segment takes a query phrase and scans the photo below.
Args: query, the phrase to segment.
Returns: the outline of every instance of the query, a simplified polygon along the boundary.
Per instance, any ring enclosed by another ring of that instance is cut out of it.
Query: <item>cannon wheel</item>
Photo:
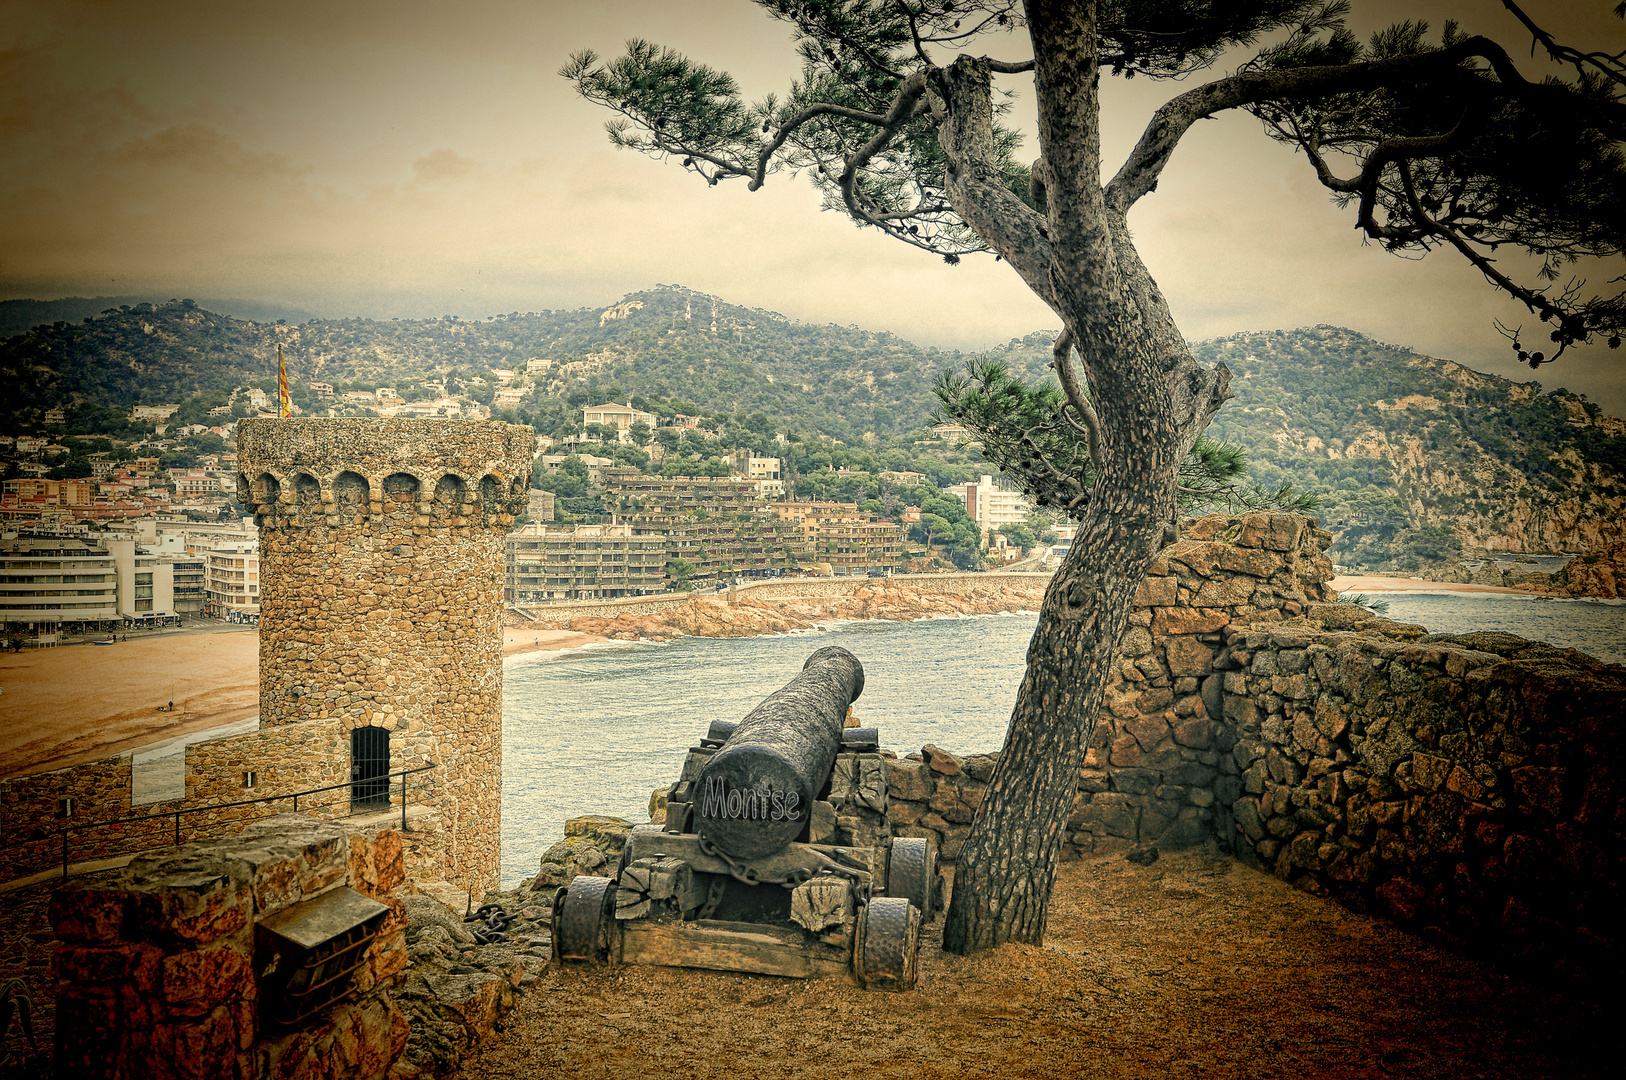
[[[904,897],[876,897],[859,912],[855,945],[854,968],[861,982],[868,988],[900,991],[914,988],[918,977],[919,930],[921,923],[921,911]]]
[[[937,862],[935,846],[930,840],[910,837],[899,837],[892,840],[888,862],[886,896],[905,898],[919,910],[923,919],[929,920],[935,912],[935,886],[937,875]]]
[[[562,962],[608,963],[611,952],[611,937],[614,931],[613,909],[616,883],[612,878],[579,876],[568,885],[557,889],[551,923],[554,957]]]

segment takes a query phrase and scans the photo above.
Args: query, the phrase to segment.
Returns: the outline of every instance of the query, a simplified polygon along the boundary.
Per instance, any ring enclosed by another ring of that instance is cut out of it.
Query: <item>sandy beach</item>
[[[223,624],[202,629],[140,638],[107,646],[83,644],[0,655],[0,778],[67,766],[134,750],[253,717],[258,713],[258,629]],[[521,626],[504,629],[504,657],[528,652],[569,649],[605,639],[597,635]],[[174,712],[159,709],[174,701]]]
[[[539,651],[560,651],[607,640],[604,636],[567,630],[534,627],[527,625],[504,627],[504,658]]]
[[[258,634],[255,628],[223,624],[209,629],[162,634],[105,646],[86,644],[0,654],[0,777],[85,762],[251,717],[258,713]],[[159,711],[173,700],[174,712]]]
[[[1507,594],[1534,595],[1527,590],[1468,583],[1444,583],[1418,579],[1377,576],[1337,576],[1327,584],[1340,594],[1351,593],[1408,592],[1413,591],[1458,593],[1463,594]]]

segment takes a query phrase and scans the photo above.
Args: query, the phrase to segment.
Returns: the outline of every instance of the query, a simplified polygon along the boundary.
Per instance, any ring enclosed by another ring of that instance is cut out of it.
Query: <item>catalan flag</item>
[[[278,345],[278,368],[279,418],[291,418],[291,401],[285,363],[280,345]]]

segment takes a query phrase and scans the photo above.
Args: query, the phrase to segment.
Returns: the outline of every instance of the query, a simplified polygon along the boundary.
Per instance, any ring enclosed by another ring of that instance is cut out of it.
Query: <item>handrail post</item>
[[[407,828],[407,803],[408,795],[407,791],[408,783],[408,773],[404,770],[401,776],[402,783],[401,814],[401,826],[403,834]]]
[[[174,834],[176,847],[181,845],[181,811],[177,810],[175,816],[175,827]]]

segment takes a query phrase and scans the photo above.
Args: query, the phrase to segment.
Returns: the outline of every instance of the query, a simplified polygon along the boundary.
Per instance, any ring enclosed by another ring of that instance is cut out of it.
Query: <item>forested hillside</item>
[[[273,386],[277,347],[285,351],[296,404],[319,409],[307,382],[332,382],[338,392],[391,385],[409,401],[453,392],[491,405],[499,383],[493,369],[512,371],[518,399],[499,402],[497,414],[554,435],[580,429],[580,405],[629,400],[650,411],[720,417],[718,424],[874,447],[916,438],[935,410],[932,382],[962,358],[854,326],[796,324],[771,311],[738,307],[679,286],[659,286],[605,308],[515,313],[484,320],[313,320],[297,325],[247,322],[212,313],[189,301],[118,306],[77,322],[58,321],[0,343],[0,433],[39,430],[46,408],[65,407],[71,431],[114,431],[135,403],[185,402],[179,421],[200,418],[238,385]],[[1346,564],[1406,566],[1457,555],[1465,545],[1534,552],[1586,551],[1626,536],[1626,428],[1579,396],[1482,374],[1334,327],[1238,334],[1196,346],[1200,358],[1232,367],[1234,396],[1209,433],[1248,449],[1255,479],[1269,487],[1288,480],[1322,498],[1324,522],[1339,536],[1334,553]],[[989,351],[1030,380],[1048,377],[1051,336],[1038,332]]]
[[[954,358],[889,335],[848,326],[796,324],[773,312],[742,308],[670,285],[631,295],[610,308],[514,313],[486,320],[313,320],[296,326],[249,323],[211,313],[188,301],[159,305],[127,305],[76,323],[61,321],[13,338],[0,347],[0,377],[17,390],[0,408],[0,425],[11,431],[38,421],[37,413],[52,406],[127,410],[132,404],[174,401],[247,383],[263,384],[274,375],[276,348],[282,346],[297,391],[313,380],[361,388],[446,379],[489,403],[492,368],[518,370],[531,393],[513,411],[545,432],[569,420],[574,407],[641,396],[655,406],[702,414],[760,412],[797,429],[857,444],[868,431],[883,440],[923,426],[935,405],[930,383]],[[525,379],[528,361],[549,361]]]
[[[1204,343],[1196,351],[1205,362],[1223,361],[1233,370],[1235,399],[1219,414],[1209,434],[1248,447],[1254,477],[1268,485],[1288,479],[1321,497],[1324,523],[1338,535],[1333,554],[1343,562],[1408,566],[1457,554],[1463,545],[1529,552],[1583,551],[1626,536],[1626,427],[1580,396],[1476,372],[1450,361],[1424,357],[1341,328],[1325,327],[1243,334]]]

